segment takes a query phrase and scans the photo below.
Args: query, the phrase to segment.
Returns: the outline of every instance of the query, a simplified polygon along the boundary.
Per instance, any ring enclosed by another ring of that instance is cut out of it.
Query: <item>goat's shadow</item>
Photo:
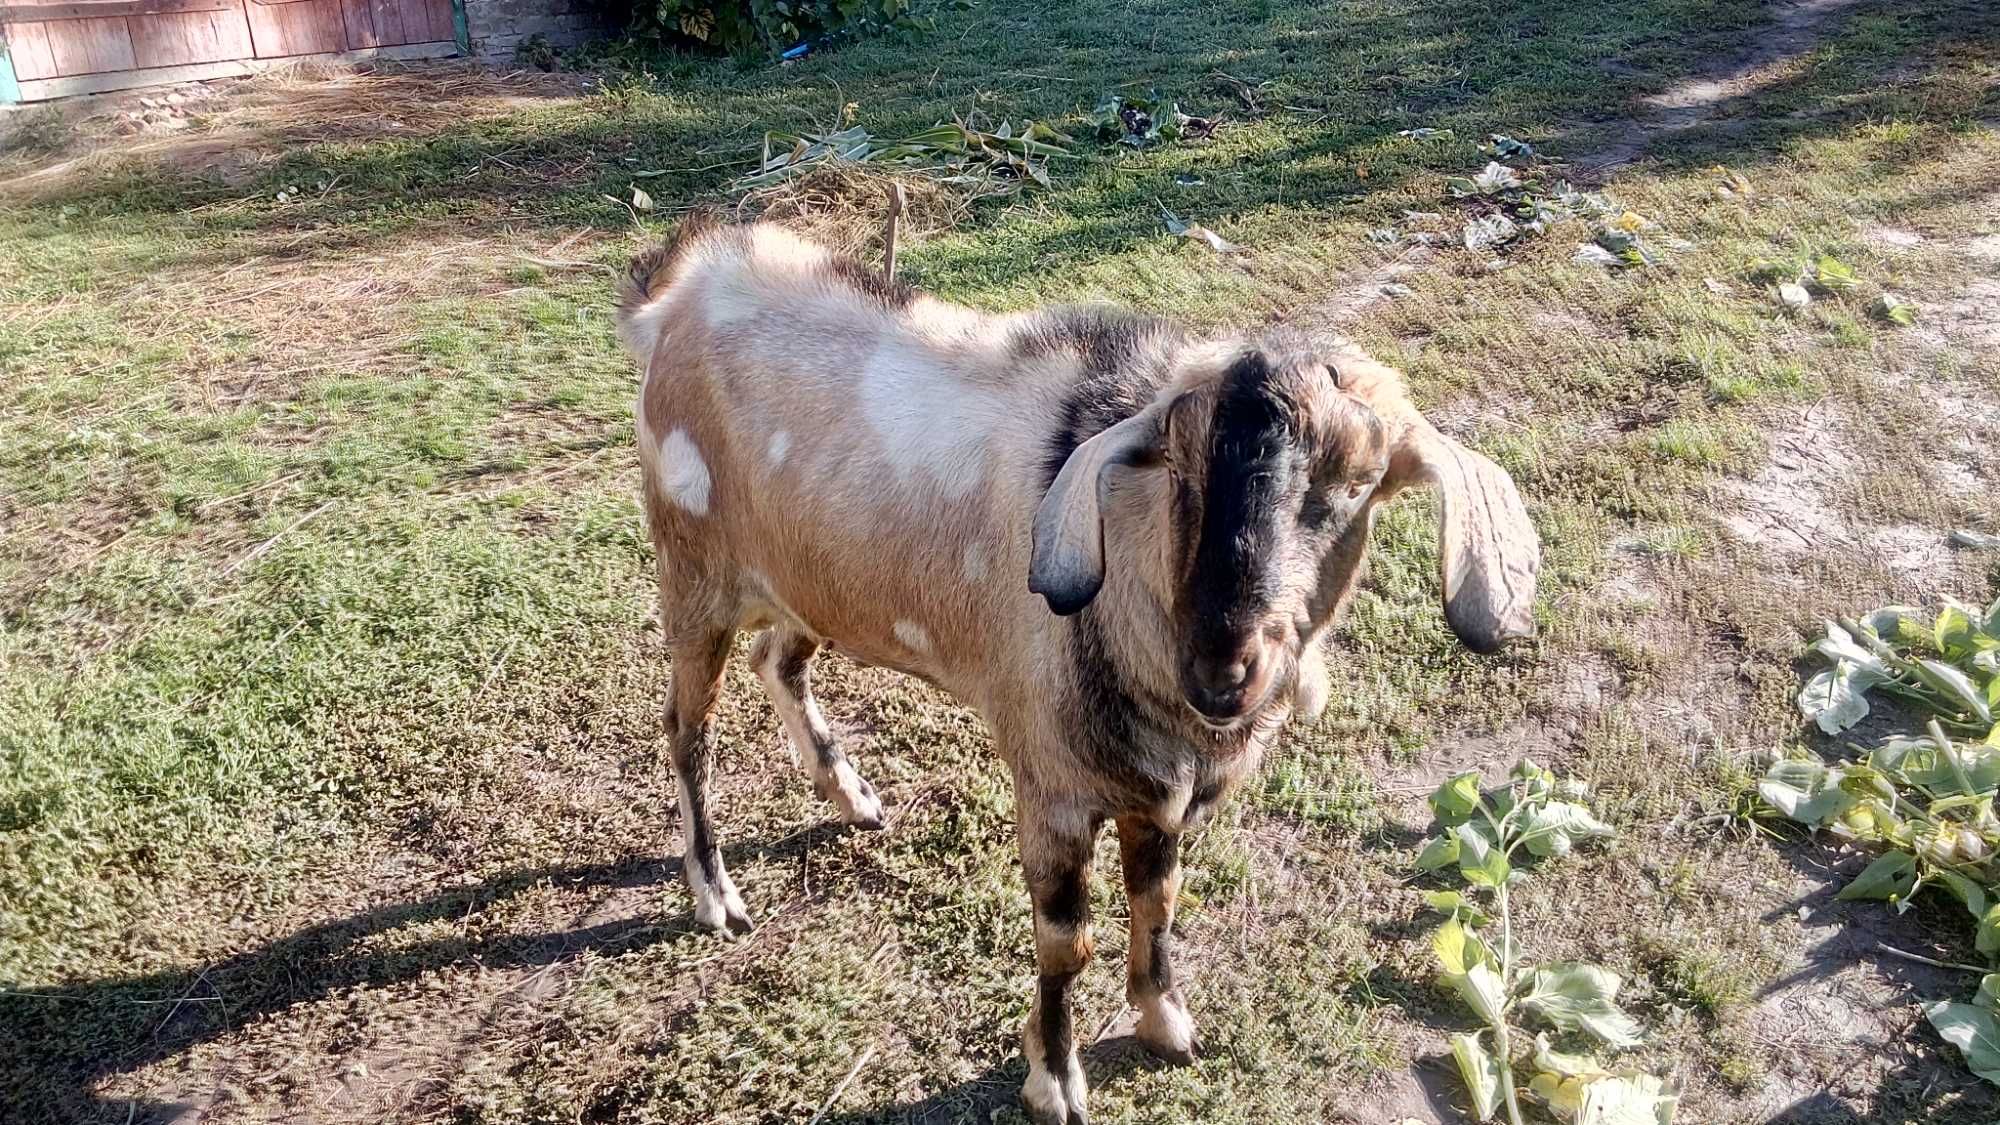
[[[94,1092],[105,1079],[138,1070],[239,1030],[263,1017],[349,989],[390,986],[438,968],[475,963],[489,969],[533,968],[572,961],[586,953],[627,952],[674,940],[697,930],[691,913],[624,919],[536,933],[452,937],[379,949],[368,939],[397,929],[476,914],[541,884],[610,890],[668,884],[680,879],[681,861],[632,858],[603,863],[529,869],[412,902],[391,904],[299,931],[268,944],[203,966],[40,988],[0,987],[0,1087],[14,1101],[1,1116],[10,1122],[154,1122],[178,1119],[189,1107],[166,1101],[100,1097]],[[815,829],[768,844],[744,843],[723,849],[732,863],[809,847],[823,832]]]

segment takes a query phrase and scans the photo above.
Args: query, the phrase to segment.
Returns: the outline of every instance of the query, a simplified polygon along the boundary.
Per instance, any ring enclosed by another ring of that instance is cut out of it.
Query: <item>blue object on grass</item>
[[[788,49],[781,54],[781,61],[792,61],[806,56],[812,50],[812,45],[809,41],[800,43]]]

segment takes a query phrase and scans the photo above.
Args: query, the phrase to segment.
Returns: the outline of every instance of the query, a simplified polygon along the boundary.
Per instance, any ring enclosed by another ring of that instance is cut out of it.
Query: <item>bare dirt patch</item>
[[[579,75],[492,71],[463,61],[418,64],[312,65],[277,70],[256,76],[103,96],[60,108],[66,139],[40,159],[10,170],[0,165],[0,196],[26,202],[66,194],[117,167],[149,166],[180,174],[214,176],[229,186],[245,183],[290,147],[308,143],[428,136],[476,119],[507,114],[527,105],[583,94],[590,79]]]
[[[1605,147],[1576,159],[1577,166],[1599,172],[1637,159],[1656,143],[1717,120],[1732,101],[1753,95],[1774,81],[1788,62],[1806,53],[1818,40],[1826,23],[1860,0],[1782,0],[1769,6],[1774,22],[1754,32],[1745,47],[1659,93],[1641,99],[1632,116]]]

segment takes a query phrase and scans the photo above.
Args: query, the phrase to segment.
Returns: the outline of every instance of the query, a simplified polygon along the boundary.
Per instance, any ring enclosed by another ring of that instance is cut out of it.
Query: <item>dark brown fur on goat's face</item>
[[[1169,411],[1165,447],[1171,477],[1178,570],[1174,611],[1181,638],[1179,675],[1186,701],[1212,723],[1225,726],[1258,709],[1285,679],[1303,641],[1322,623],[1362,559],[1373,492],[1387,467],[1388,449],[1382,425],[1367,407],[1340,392],[1328,366],[1301,349],[1265,346],[1242,351],[1211,384],[1184,394]]]

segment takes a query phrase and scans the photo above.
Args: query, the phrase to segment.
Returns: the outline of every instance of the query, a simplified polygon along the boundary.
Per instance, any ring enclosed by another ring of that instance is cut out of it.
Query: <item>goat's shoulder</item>
[[[1052,363],[1059,367],[1057,394],[1058,411],[1050,430],[1043,466],[1043,486],[1051,481],[1078,444],[1142,409],[1172,375],[1175,354],[1185,345],[1188,336],[1173,322],[1105,304],[1051,306],[1015,318],[1008,347],[1013,359],[1023,364]]]

